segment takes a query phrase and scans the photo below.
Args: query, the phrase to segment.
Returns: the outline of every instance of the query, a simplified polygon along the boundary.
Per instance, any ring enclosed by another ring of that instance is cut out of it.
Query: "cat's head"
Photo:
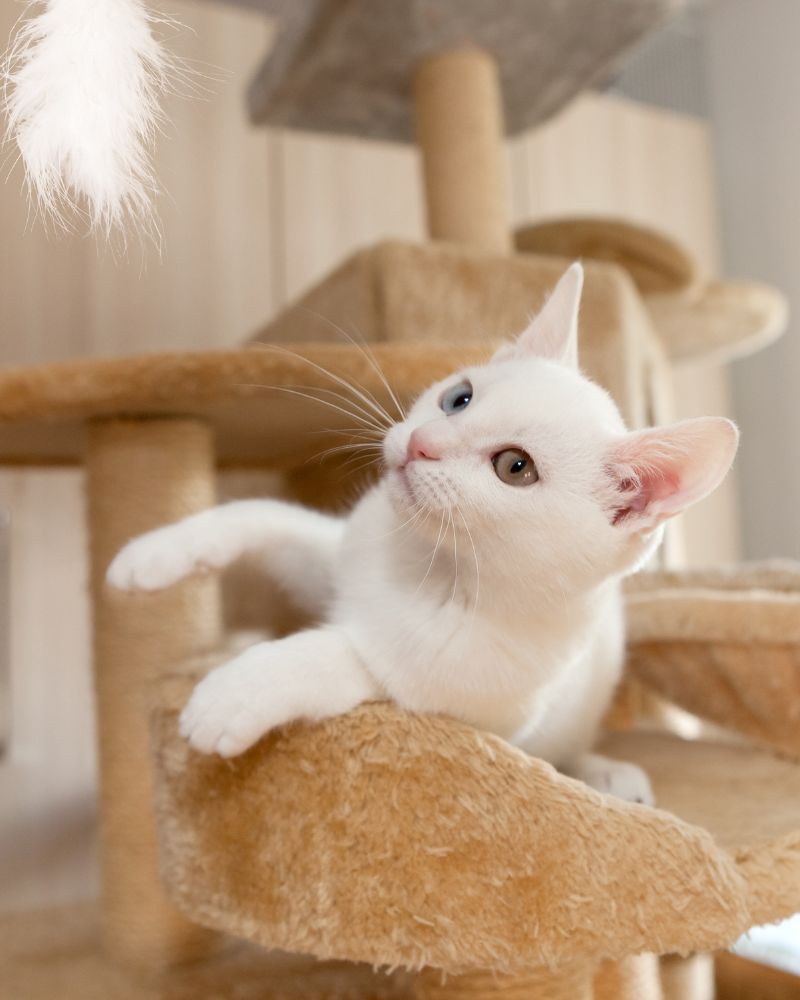
[[[611,396],[579,372],[577,361],[577,329],[583,270],[575,263],[564,274],[540,313],[517,339],[500,349],[487,364],[465,369],[429,388],[416,400],[405,421],[392,427],[384,441],[387,489],[398,511],[407,515],[421,509],[431,515],[415,519],[415,530],[436,536],[445,517],[458,533],[466,524],[484,560],[494,556],[506,564],[510,575],[518,571],[552,573],[560,586],[582,587],[638,567],[659,542],[664,522],[712,492],[727,473],[737,448],[738,432],[730,420],[714,417],[691,419],[669,426],[629,433]]]

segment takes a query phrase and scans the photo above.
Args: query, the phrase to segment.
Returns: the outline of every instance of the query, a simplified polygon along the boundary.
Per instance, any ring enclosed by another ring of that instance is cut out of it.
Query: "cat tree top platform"
[[[268,736],[243,756],[229,761],[195,754],[177,734],[177,713],[190,689],[191,677],[175,676],[162,683],[153,729],[158,774],[156,794],[164,876],[173,900],[192,920],[261,944],[319,956],[414,968],[427,965],[453,972],[484,968],[517,974],[533,967],[622,956],[638,952],[677,953],[726,947],[752,924],[775,920],[800,909],[800,767],[745,746],[683,741],[666,735],[628,734],[611,737],[605,750],[646,768],[662,808],[656,810],[605,797],[491,735],[441,717],[408,714],[387,703],[369,705],[316,726],[297,724]]]
[[[411,82],[415,67],[427,56],[466,46],[481,48],[493,56],[498,64],[508,132],[513,134],[547,119],[585,88],[607,77],[624,51],[683,4],[682,0],[502,0],[343,0],[262,0],[259,6],[278,17],[277,37],[250,89],[248,103],[252,119],[259,123],[407,142],[413,138]]]

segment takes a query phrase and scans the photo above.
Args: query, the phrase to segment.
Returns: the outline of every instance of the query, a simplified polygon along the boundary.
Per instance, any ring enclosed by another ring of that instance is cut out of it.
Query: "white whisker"
[[[339,435],[348,434],[357,434],[364,437],[369,435],[372,440],[382,441],[385,435],[383,428],[379,430],[360,426],[355,427],[329,428],[322,428],[314,430],[310,430],[309,433],[318,435],[323,434],[335,434]]]
[[[338,375],[316,362],[280,345],[266,345],[258,345],[264,349],[272,349],[306,363],[311,367],[353,393],[366,405],[370,408],[381,421],[386,421],[386,427],[391,427],[394,421],[387,412],[371,394],[367,395],[368,390],[363,387],[357,387],[346,379]]]
[[[457,590],[458,576],[458,555],[457,536],[455,524],[452,514],[452,509],[448,508],[449,523],[453,530],[453,550],[454,572],[453,588],[451,593],[450,602],[451,605],[454,601]]]
[[[382,453],[382,446],[378,444],[363,442],[359,443],[343,444],[326,449],[313,457],[320,460],[326,457],[336,454],[348,451],[355,451],[376,450],[379,454]]]
[[[281,386],[263,386],[263,388],[272,388],[278,390],[286,390],[290,388],[296,391],[308,392],[321,402],[323,398],[314,394],[323,393],[328,397],[332,397],[348,407],[349,412],[353,414],[354,419],[361,421],[363,427],[383,436],[388,428],[377,421],[375,415],[370,411],[365,409],[355,400],[330,388],[324,387],[299,385],[289,387]]]
[[[371,541],[378,541],[390,537],[403,529],[412,525],[418,522],[421,515],[425,514],[426,519],[430,515],[430,511],[425,509],[423,505],[419,503],[415,503],[412,515],[408,519],[389,531],[381,535],[375,536],[370,536]]]
[[[244,387],[257,388],[282,392],[294,395],[298,397],[327,406],[349,417],[358,423],[361,419],[358,414],[354,413],[350,410],[335,404],[330,401],[300,390],[283,386],[254,385]],[[364,422],[363,426],[368,429],[376,429],[376,425],[372,425]]]
[[[467,634],[471,633],[472,628],[476,616],[480,592],[480,567],[476,548],[472,534],[467,522],[458,504],[456,504],[456,511],[459,515],[466,531],[472,548],[474,559],[476,575],[476,581],[475,594],[469,628]]]
[[[349,466],[348,474],[355,475],[368,469],[374,466],[379,468],[380,457],[372,458],[366,461],[363,461],[358,464],[352,464],[362,456],[354,456],[342,464],[345,469]]]
[[[360,350],[380,379],[387,390],[398,411],[401,419],[406,420],[406,413],[403,407],[387,379],[383,370],[375,357],[366,340],[362,337],[358,340],[329,318],[305,306],[306,311],[329,325],[348,340],[351,344]]]
[[[376,417],[372,411],[366,409],[354,400],[347,396],[332,389],[324,387],[302,386],[294,386],[293,388],[311,392],[321,392],[341,401],[340,402],[354,408],[354,412],[360,413],[364,420],[369,422],[369,425],[383,434],[389,428],[376,420]]]
[[[436,556],[441,542],[445,519],[445,511],[443,511],[440,522],[440,526],[429,564],[426,573],[418,585],[415,591],[415,595],[420,591],[427,580],[433,568]]]

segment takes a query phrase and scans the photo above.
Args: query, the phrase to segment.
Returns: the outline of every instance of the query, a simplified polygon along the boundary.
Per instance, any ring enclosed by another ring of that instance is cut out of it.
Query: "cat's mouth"
[[[452,485],[442,471],[429,468],[433,463],[426,463],[426,468],[417,468],[417,464],[404,463],[394,467],[397,483],[395,487],[395,495],[405,503],[417,509],[424,509],[430,511],[438,511],[450,508],[457,499]]]

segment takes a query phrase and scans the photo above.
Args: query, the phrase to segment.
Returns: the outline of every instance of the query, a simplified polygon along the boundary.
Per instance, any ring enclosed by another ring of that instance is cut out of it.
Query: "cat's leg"
[[[329,626],[297,633],[282,639],[257,644],[212,672],[197,685],[180,718],[180,732],[198,751],[230,757],[242,753],[271,729],[299,719],[314,721],[342,714],[364,701],[383,696],[380,687],[359,659],[348,637],[343,631]]]
[[[307,610],[318,613],[331,596],[334,561],[342,536],[344,520],[279,500],[241,500],[200,512],[181,521],[149,532],[127,543],[112,561],[107,572],[107,580],[112,586],[124,590],[158,590],[169,586],[198,571],[224,568],[246,554],[264,555],[265,570]]]
[[[638,766],[629,762],[614,760],[598,754],[587,753],[579,755],[566,767],[561,768],[564,773],[584,782],[592,788],[630,802],[636,802],[651,806],[655,804],[655,797],[647,774]]]

